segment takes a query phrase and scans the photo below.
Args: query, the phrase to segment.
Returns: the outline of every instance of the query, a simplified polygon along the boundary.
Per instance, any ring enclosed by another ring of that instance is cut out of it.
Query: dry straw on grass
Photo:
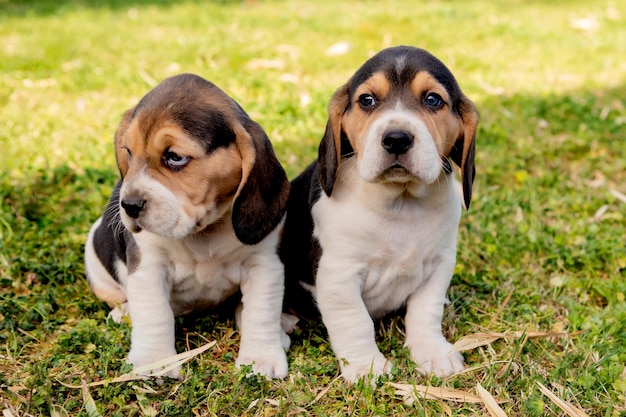
[[[537,385],[539,386],[541,392],[545,395],[570,417],[588,417],[588,414],[566,401],[561,399],[541,383],[537,381]]]
[[[217,341],[213,341],[194,349],[183,352],[165,359],[137,368],[130,372],[115,378],[98,381],[87,384],[83,381],[82,385],[72,385],[64,383],[61,381],[58,382],[66,387],[74,389],[84,389],[101,385],[115,383],[126,382],[145,379],[149,377],[160,377],[172,369],[183,364],[214,346]]]
[[[503,333],[493,332],[484,332],[468,335],[458,340],[453,346],[453,350],[458,351],[466,351],[490,344],[499,339],[514,338],[537,338],[560,337],[571,337],[580,333],[554,332],[528,331],[516,331]]]

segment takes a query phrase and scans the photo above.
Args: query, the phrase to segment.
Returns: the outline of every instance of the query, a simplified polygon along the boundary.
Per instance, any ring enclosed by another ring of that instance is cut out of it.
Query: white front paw
[[[284,332],[288,334],[292,333],[292,332],[297,326],[297,324],[299,320],[297,316],[291,314],[283,313],[281,315],[281,326]]]
[[[128,303],[125,302],[117,306],[110,311],[108,316],[113,319],[114,322],[119,324],[123,322],[124,317],[126,317],[130,320],[130,316],[128,310]]]
[[[425,375],[433,374],[439,377],[445,377],[460,372],[464,369],[464,359],[460,352],[452,350],[452,345],[443,338],[441,340],[416,343],[411,343],[407,342],[413,359]]]
[[[289,350],[291,342],[289,335],[287,333],[281,332],[281,344],[284,350],[287,351]]]
[[[128,357],[128,362],[133,365],[133,371],[135,374],[147,376],[163,376],[175,379],[179,379],[182,378],[182,366],[178,365],[166,372],[162,372],[165,367],[168,367],[167,358],[170,358],[176,355],[175,350],[169,351],[148,353],[140,351],[131,348]],[[154,367],[150,366],[154,364]]]
[[[288,369],[286,354],[282,346],[271,347],[255,346],[252,348],[240,348],[239,355],[235,363],[238,368],[244,365],[251,365],[253,373],[265,376],[271,379],[277,378],[281,379],[287,377]]]
[[[372,377],[372,381],[375,382],[378,377],[391,372],[391,362],[384,357],[380,352],[376,352],[376,354],[371,356],[367,355],[364,355],[360,358],[356,358],[350,361],[344,358],[339,358],[340,367],[342,372],[342,377],[347,381],[355,383],[360,377]]]

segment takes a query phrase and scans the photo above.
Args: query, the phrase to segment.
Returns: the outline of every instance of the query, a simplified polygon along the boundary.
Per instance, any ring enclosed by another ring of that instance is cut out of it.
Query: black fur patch
[[[205,147],[206,152],[209,153],[221,147],[227,147],[235,142],[236,136],[229,122],[223,114],[212,109],[203,108],[202,107],[191,108],[187,111],[174,113],[173,118],[186,131],[193,137],[198,139]]]
[[[313,163],[303,173],[291,182],[291,190],[287,204],[287,212],[282,239],[279,249],[279,255],[285,267],[285,299],[284,308],[286,312],[295,313],[305,318],[316,318],[319,314],[311,293],[303,287],[302,283],[314,285],[319,261],[323,250],[313,235],[313,220],[311,216],[311,208],[320,197],[321,191],[319,180],[318,163]]]
[[[131,264],[135,266],[138,264],[140,255],[134,239],[132,235],[121,223],[119,211],[119,192],[122,182],[119,180],[113,192],[103,216],[102,222],[94,234],[94,249],[99,259],[107,271],[115,280],[119,282],[119,278],[116,271],[115,265],[117,261],[121,261],[127,265],[127,253],[132,249],[133,252]]]
[[[241,123],[252,138],[252,143],[256,151],[256,158],[250,174],[233,204],[232,222],[236,236],[243,244],[255,244],[259,242],[275,229],[284,217],[289,191],[289,183],[285,172],[275,155],[270,141],[260,125],[245,116]]]
[[[225,95],[217,86],[201,77],[191,74],[182,74],[166,79],[142,98],[134,110],[132,116],[133,120],[139,113],[142,113],[141,128],[147,139],[155,128],[157,122],[167,120],[175,122],[203,145],[208,154],[218,148],[228,146],[235,142],[236,136],[231,126],[231,121],[221,112],[215,109],[215,104],[210,101],[210,93]],[[228,99],[223,102],[232,107],[233,113],[237,113],[241,108],[233,102]]]
[[[459,102],[461,95],[461,90],[455,78],[448,68],[437,58],[424,49],[407,46],[400,46],[386,49],[377,54],[364,63],[350,80],[349,89],[350,98],[359,86],[377,72],[383,72],[395,90],[404,91],[410,86],[418,72],[426,71],[445,87],[450,95],[452,110],[459,115]]]

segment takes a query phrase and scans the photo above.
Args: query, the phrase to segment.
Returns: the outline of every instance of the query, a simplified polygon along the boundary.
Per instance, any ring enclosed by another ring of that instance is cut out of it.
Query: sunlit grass
[[[475,393],[477,381],[493,395],[509,400],[501,405],[508,415],[560,415],[557,407],[540,391],[537,381],[590,415],[617,416],[626,411],[626,225],[626,145],[626,1],[489,2],[331,1],[170,2],[166,1],[51,1],[31,2],[0,0],[0,390],[0,406],[16,415],[76,415],[87,412],[83,394],[57,382],[77,384],[111,378],[127,372],[128,326],[106,322],[107,309],[92,296],[84,279],[81,250],[90,224],[100,213],[118,176],[112,149],[112,136],[123,112],[166,76],[191,71],[211,80],[236,99],[269,133],[279,158],[292,178],[313,160],[324,127],[329,97],[369,56],[388,45],[407,44],[428,48],[451,68],[466,94],[475,101],[481,113],[474,198],[461,223],[457,268],[443,325],[452,341],[477,332],[548,331],[573,333],[572,337],[526,339],[509,337],[466,353],[469,372],[443,381],[420,376],[403,345],[403,320],[387,319],[378,330],[379,346],[396,364],[391,381],[442,386]],[[219,344],[188,364],[183,382],[109,384],[88,391],[102,415],[149,414],[151,406],[163,415],[350,415],[441,415],[449,405],[452,415],[482,415],[484,406],[422,399],[408,406],[381,380],[376,391],[366,384],[350,386],[337,379],[337,365],[321,325],[313,323],[296,331],[289,354],[290,376],[284,381],[266,381],[233,371],[239,337],[230,315],[182,318],[177,324],[179,352],[216,339]]]

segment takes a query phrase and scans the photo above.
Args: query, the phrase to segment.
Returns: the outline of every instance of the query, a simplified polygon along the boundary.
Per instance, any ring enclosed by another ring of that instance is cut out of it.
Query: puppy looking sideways
[[[281,313],[284,288],[284,271],[277,254],[279,227],[284,217],[289,188],[286,176],[264,131],[238,104],[213,84],[195,75],[183,74],[166,79],[126,112],[115,135],[115,154],[121,176],[103,216],[91,227],[85,250],[85,267],[89,283],[95,294],[114,308],[112,315],[119,319],[127,310],[132,320],[131,347],[128,358],[135,368],[175,355],[174,316],[218,305],[240,290],[243,308],[238,318],[241,340],[236,366],[252,364],[253,372],[279,379],[287,375],[286,349],[290,340],[281,327]],[[178,367],[165,375],[176,378],[181,375]]]
[[[367,61],[332,97],[326,131],[320,145],[318,159],[292,182],[280,254],[285,265],[287,310],[306,317],[320,312],[344,378],[351,381],[370,374],[377,376],[389,372],[392,366],[376,345],[373,319],[405,307],[406,343],[414,360],[424,372],[444,376],[463,370],[463,358],[442,335],[442,319],[447,290],[455,267],[457,231],[462,209],[461,198],[449,159],[460,166],[465,207],[469,207],[474,176],[475,139],[478,115],[474,105],[462,92],[453,75],[443,63],[425,50],[401,46],[383,50]]]

